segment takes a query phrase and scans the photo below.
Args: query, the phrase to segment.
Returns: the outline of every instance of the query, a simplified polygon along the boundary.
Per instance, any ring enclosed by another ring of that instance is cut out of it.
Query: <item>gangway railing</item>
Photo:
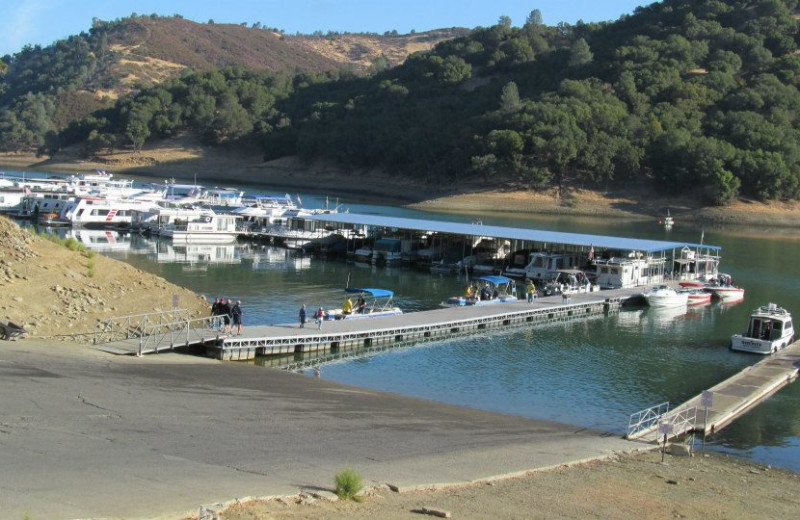
[[[664,402],[631,415],[629,419],[628,430],[626,437],[631,440],[641,440],[649,442],[658,442],[671,439],[695,430],[697,425],[697,407],[678,408],[672,411],[669,410],[669,402]]]
[[[171,349],[177,346],[204,343],[223,334],[224,321],[222,316],[208,316],[199,318],[180,320],[169,323],[164,323],[159,326],[147,331],[147,333],[139,337],[138,356],[146,352],[157,352],[163,349]]]
[[[640,411],[630,415],[629,420],[626,438],[631,439],[639,438],[643,432],[653,429],[663,417],[668,413],[670,404],[669,402],[664,402]]]
[[[161,348],[172,348],[176,345],[186,345],[205,342],[212,337],[219,336],[222,332],[225,324],[222,316],[212,316],[193,318],[187,309],[174,309],[167,311],[137,314],[112,318],[104,323],[102,329],[94,336],[94,343],[108,343],[133,339],[138,340],[138,353],[157,351]]]
[[[179,321],[185,321],[191,318],[189,309],[171,309],[171,310],[129,315],[112,318],[103,323],[100,331],[94,336],[94,343],[104,343],[128,339],[137,338]]]

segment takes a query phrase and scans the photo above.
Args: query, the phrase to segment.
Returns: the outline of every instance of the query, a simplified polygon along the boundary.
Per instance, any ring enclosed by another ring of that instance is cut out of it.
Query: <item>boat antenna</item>
[[[704,237],[704,230],[705,229],[701,230],[700,245],[703,245]]]
[[[350,287],[350,280],[351,272],[348,272],[347,280],[346,284],[346,288]]]

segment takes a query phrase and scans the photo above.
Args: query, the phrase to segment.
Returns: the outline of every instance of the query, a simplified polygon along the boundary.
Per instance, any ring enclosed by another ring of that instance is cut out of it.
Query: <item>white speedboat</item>
[[[670,214],[669,210],[667,210],[667,216],[663,218],[662,222],[665,229],[669,230],[673,227],[674,223],[674,219],[673,218]]]
[[[791,315],[789,312],[773,303],[755,310],[751,315],[747,330],[740,334],[733,334],[730,347],[732,350],[762,354],[769,354],[774,353],[792,343],[794,337],[794,333]]]
[[[667,285],[658,285],[650,288],[642,294],[649,306],[654,307],[668,308],[681,307],[686,307],[688,303],[688,294],[679,292]]]
[[[473,283],[469,285],[464,296],[454,296],[439,304],[443,307],[460,307],[464,306],[508,303],[517,302],[516,285],[514,280],[503,276],[495,275],[478,277],[474,279]]]

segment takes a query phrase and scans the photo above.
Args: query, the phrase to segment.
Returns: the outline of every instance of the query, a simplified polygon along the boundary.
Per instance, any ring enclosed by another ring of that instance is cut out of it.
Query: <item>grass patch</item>
[[[342,500],[346,500],[355,499],[356,495],[363,489],[363,480],[360,474],[351,468],[347,468],[335,475],[336,495]]]

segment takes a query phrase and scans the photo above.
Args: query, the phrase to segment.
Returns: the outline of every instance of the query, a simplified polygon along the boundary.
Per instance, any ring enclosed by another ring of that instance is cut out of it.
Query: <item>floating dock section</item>
[[[246,360],[261,356],[356,349],[389,343],[403,343],[479,333],[484,330],[559,320],[574,319],[618,310],[623,303],[640,299],[641,288],[574,293],[567,299],[560,296],[537,298],[532,304],[525,301],[438,309],[378,318],[357,318],[324,322],[321,331],[312,320],[303,329],[296,324],[248,327],[246,336],[223,337],[218,343],[207,347],[208,354],[222,360]]]
[[[800,370],[800,341],[796,341],[782,350],[759,361],[673,409],[659,413],[651,413],[654,408],[639,412],[639,424],[642,428],[629,428],[628,439],[656,442],[664,440],[664,436],[670,439],[693,432],[705,435],[711,435],[717,432],[796,379]],[[661,403],[660,408],[669,403]],[[756,356],[751,354],[740,355]]]

